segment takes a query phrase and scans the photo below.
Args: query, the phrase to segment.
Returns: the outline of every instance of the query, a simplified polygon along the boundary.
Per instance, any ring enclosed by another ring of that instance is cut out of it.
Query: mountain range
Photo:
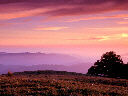
[[[25,52],[23,53],[10,53],[0,52],[0,74],[4,74],[8,72],[8,71],[15,72],[29,71],[42,70],[51,70],[62,71],[75,72],[82,73],[86,73],[89,68],[91,64],[89,63],[81,63],[83,62],[79,59],[73,56],[62,54],[54,54],[38,53],[40,52],[36,53]]]
[[[0,64],[9,65],[32,65],[47,64],[52,64],[59,65],[57,64],[62,65],[69,65],[74,63],[78,63],[81,62],[79,59],[73,56],[62,54],[54,54],[56,53],[52,54],[40,53],[41,52],[35,53],[26,52],[22,53],[10,53],[0,52]]]

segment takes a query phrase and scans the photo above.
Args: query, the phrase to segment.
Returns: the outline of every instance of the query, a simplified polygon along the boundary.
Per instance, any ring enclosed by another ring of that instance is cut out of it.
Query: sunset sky
[[[38,51],[45,52],[58,52],[81,55],[82,56],[87,56],[85,55],[94,56],[100,55],[107,51],[115,51],[121,55],[127,55],[128,51],[128,0],[0,0],[0,51],[13,52],[17,52],[30,51],[34,52]]]

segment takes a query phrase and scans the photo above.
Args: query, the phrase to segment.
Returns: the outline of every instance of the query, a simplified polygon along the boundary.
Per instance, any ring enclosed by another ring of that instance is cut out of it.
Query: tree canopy
[[[121,77],[123,72],[123,68],[124,64],[122,60],[120,55],[116,55],[116,53],[112,51],[108,52],[107,52],[101,56],[101,59],[96,61],[92,67],[88,69],[88,74],[87,72],[88,75],[99,76],[115,77]]]

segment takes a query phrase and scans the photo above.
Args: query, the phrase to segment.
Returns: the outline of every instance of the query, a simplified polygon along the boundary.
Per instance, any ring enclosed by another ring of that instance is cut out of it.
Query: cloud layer
[[[128,0],[0,0],[0,19],[10,19],[26,17],[31,16],[56,16],[54,17],[63,16],[82,15],[87,14],[91,14],[112,11],[128,10]]]
[[[128,34],[126,33],[120,33],[120,34],[106,35],[102,35],[92,36],[80,39],[79,38],[67,39],[65,40],[76,41],[84,41],[88,40],[91,41],[89,40],[96,41],[102,41],[116,39],[127,39],[128,38]]]
[[[51,31],[55,31],[65,29],[69,27],[45,27],[43,28],[35,28],[35,30],[42,30]]]
[[[75,22],[85,20],[93,20],[97,19],[95,20],[100,19],[98,20],[103,19],[113,19],[122,18],[126,19],[128,16],[128,14],[121,14],[119,15],[106,16],[95,16],[91,17],[81,18],[77,19],[79,18],[75,19],[70,19],[65,22]]]

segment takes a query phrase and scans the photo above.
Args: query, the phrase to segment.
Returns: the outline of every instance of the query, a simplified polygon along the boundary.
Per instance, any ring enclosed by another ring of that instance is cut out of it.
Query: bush
[[[13,75],[13,73],[9,71],[8,70],[7,76],[12,77]]]

